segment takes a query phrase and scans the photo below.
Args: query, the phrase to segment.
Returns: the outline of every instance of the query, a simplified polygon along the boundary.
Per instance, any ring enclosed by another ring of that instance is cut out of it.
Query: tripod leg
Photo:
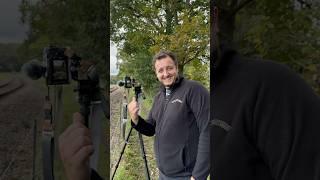
[[[141,154],[144,161],[145,169],[145,175],[147,180],[150,180],[150,176],[148,166],[145,152],[143,140],[141,133],[138,133],[139,137],[139,141],[141,150]]]
[[[131,127],[125,141],[125,143],[122,148],[119,159],[118,160],[115,166],[115,169],[112,175],[112,176],[111,180],[113,180],[119,165],[125,150],[126,146],[128,143],[131,133],[133,129],[132,125]]]
[[[103,136],[102,128],[103,114],[102,108],[101,106],[101,102],[97,101],[98,102],[92,102],[91,105],[89,120],[89,126],[91,130],[91,132],[92,142],[95,150],[94,151],[90,158],[90,167],[98,172],[99,152],[100,150],[101,140]]]

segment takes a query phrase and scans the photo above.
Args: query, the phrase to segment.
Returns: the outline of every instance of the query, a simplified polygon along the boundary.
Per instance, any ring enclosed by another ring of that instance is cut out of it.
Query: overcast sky
[[[19,11],[19,5],[21,1],[22,0],[0,0],[0,43],[10,43],[14,42],[17,43],[22,42],[26,37],[26,32],[27,28],[20,22],[20,17],[21,15]]]
[[[19,11],[19,5],[21,1],[22,0],[0,0],[0,43],[21,43],[26,37],[26,35],[27,27],[20,22],[20,17],[21,15]],[[117,59],[116,58],[117,50],[115,46],[115,45],[110,42],[110,75],[114,75],[118,74],[118,70],[116,68],[116,63]]]
[[[114,44],[110,41],[110,75],[117,75],[118,73],[118,69],[116,69],[116,64],[117,60],[116,56],[117,54],[117,50]]]

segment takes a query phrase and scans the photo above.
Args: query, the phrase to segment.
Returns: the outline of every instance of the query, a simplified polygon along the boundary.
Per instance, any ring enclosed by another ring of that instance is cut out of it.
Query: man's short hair
[[[156,54],[153,58],[153,69],[155,66],[155,64],[157,60],[160,60],[167,57],[170,57],[173,61],[176,67],[178,67],[178,61],[175,54],[173,52],[169,51],[167,51],[161,50],[160,52]]]

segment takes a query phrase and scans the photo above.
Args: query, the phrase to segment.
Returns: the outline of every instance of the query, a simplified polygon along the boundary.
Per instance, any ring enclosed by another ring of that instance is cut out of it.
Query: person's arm
[[[153,136],[155,133],[155,128],[156,124],[152,117],[152,113],[153,105],[149,113],[148,117],[146,121],[140,116],[138,114],[139,109],[137,101],[136,101],[134,97],[133,100],[129,103],[128,108],[131,119],[131,124],[133,128],[134,128],[142,134],[146,135],[147,136]]]
[[[188,103],[196,119],[196,122],[200,132],[196,163],[192,173],[192,177],[196,180],[205,180],[209,174],[210,166],[210,157],[209,159],[210,153],[210,146],[209,148],[210,142],[209,126],[210,110],[209,112],[210,106],[210,98],[209,93],[202,85],[196,85],[198,86],[193,86],[188,97]]]
[[[273,67],[272,73],[265,75],[267,80],[261,83],[261,87],[257,96],[257,100],[254,113],[253,132],[253,139],[263,159],[269,168],[273,178],[276,180],[295,180],[302,179],[311,180],[320,179],[320,133],[319,129],[320,125],[320,99],[306,83],[297,75],[285,68],[281,68]]]
[[[153,136],[155,133],[155,126],[150,123],[146,122],[144,119],[139,116],[139,119],[136,125],[134,122],[131,122],[131,124],[133,127],[134,128],[139,132],[144,135],[149,136]]]

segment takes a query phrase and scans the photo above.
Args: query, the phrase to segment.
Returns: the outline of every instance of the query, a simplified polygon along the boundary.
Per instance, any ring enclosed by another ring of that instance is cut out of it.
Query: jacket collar
[[[184,78],[183,76],[179,75],[178,75],[177,79],[175,81],[169,88],[172,90],[176,89],[182,82]],[[165,94],[166,89],[164,85],[162,83],[160,87],[160,88],[162,92],[164,92]]]
[[[214,61],[214,66],[213,73],[210,74],[210,79],[214,80],[213,81],[213,87],[215,87],[216,86],[227,71],[227,69],[229,65],[237,54],[238,54],[234,49],[226,47],[227,46],[221,45],[220,48],[221,55],[219,59],[215,62]]]

